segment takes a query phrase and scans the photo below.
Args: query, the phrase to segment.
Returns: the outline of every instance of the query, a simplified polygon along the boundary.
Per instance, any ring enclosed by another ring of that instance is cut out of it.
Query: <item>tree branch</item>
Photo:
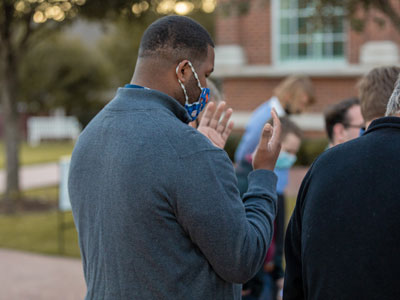
[[[385,15],[389,18],[393,25],[400,34],[400,17],[399,13],[392,5],[390,1],[391,0],[378,0],[380,1],[376,1],[372,2],[373,6],[379,10]]]
[[[3,43],[7,43],[9,40],[11,36],[11,27],[13,18],[14,9],[12,4],[8,3],[3,3],[2,5],[2,9],[0,12],[4,15],[0,17],[0,21],[2,19],[3,21],[0,27],[0,33],[1,39]]]
[[[21,39],[19,46],[19,51],[23,51],[24,47],[25,47],[30,36],[32,32],[32,18],[34,13],[34,9],[32,9],[30,13],[26,15],[25,19],[24,17],[25,27],[25,31],[23,36]]]

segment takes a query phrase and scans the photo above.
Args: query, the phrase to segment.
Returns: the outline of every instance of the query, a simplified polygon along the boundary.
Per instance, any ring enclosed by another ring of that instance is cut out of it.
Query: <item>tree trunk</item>
[[[1,59],[0,63],[1,71],[0,77],[1,95],[0,93],[3,119],[6,169],[6,187],[3,202],[4,200],[5,209],[7,213],[11,213],[15,211],[16,205],[20,198],[19,179],[19,146],[20,138],[19,117],[17,109],[16,97],[17,79],[17,68],[15,55],[11,47],[11,43],[5,42],[0,49],[0,55]]]

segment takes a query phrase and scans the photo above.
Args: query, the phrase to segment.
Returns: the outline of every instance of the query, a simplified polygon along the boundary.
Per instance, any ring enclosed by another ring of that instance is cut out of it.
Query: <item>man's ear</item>
[[[340,123],[336,123],[333,127],[333,133],[334,141],[338,143],[341,143],[343,141],[344,137],[344,132],[345,128],[343,124]]]
[[[188,60],[182,60],[178,65],[176,69],[176,74],[178,79],[183,83],[184,83],[188,80],[189,80],[191,72],[191,69],[188,63]]]

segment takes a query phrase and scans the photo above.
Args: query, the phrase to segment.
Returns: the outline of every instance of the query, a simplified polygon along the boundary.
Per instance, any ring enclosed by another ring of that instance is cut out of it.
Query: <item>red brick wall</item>
[[[270,78],[266,79],[260,78],[242,79],[238,79],[225,79],[223,85],[224,96],[229,105],[236,111],[252,111],[259,105],[270,98],[273,94],[273,90],[283,78]],[[359,78],[322,78],[314,77],[312,80],[314,87],[317,102],[306,111],[313,112],[322,112],[326,106],[347,98],[353,97],[357,95],[356,84]]]
[[[259,78],[244,79],[238,78],[240,79],[225,79],[222,87],[223,89],[224,96],[229,105],[236,111],[240,110],[244,110],[248,111],[253,110],[259,105],[268,99],[273,95],[273,90],[280,81],[280,79],[265,79]]]
[[[221,45],[240,44],[239,32],[238,27],[239,29],[239,17],[235,16],[225,16],[223,12],[219,12],[220,16],[216,18],[215,28],[216,36],[216,41],[217,45]]]
[[[271,0],[254,0],[250,1],[251,5],[249,11],[245,14],[241,15],[237,12],[230,16],[224,12],[220,11],[216,21],[216,37],[217,45],[238,44],[242,46],[245,52],[249,64],[271,64],[272,35],[271,22]],[[364,31],[360,33],[353,31],[348,25],[348,36],[346,53],[349,63],[356,64],[359,62],[360,47],[367,41],[374,40],[392,40],[400,45],[400,35],[387,18],[377,11],[371,11],[366,13],[360,10],[358,17],[366,17],[366,25]],[[385,25],[381,27],[373,20],[377,18],[386,19]],[[400,0],[392,0],[393,6],[400,12]],[[220,2],[226,2],[226,0],[220,0]]]
[[[262,0],[251,1],[251,4],[249,10],[246,14],[242,14],[233,12],[230,16],[226,16],[227,10],[220,9],[216,22],[216,39],[217,45],[221,45],[238,44],[242,46],[245,51],[249,64],[271,64],[271,39],[270,16],[270,1]]]
[[[259,0],[257,1],[251,1],[252,5],[248,14],[242,16],[240,20],[240,30],[241,44],[244,48],[248,59],[248,64],[271,64],[271,39],[272,35],[271,28],[271,8],[270,1]]]

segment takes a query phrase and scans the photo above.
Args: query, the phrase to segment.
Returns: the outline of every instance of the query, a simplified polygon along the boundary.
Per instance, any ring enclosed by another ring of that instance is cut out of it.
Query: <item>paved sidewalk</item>
[[[60,172],[58,163],[49,163],[47,164],[42,164],[38,165],[26,166],[22,167],[20,173],[21,187],[23,190],[42,187],[58,185],[60,178]],[[286,190],[288,196],[296,196],[299,189],[302,181],[308,169],[307,167],[295,167],[290,171],[289,180],[289,184]],[[5,186],[5,174],[4,170],[0,170],[0,193],[3,193]]]
[[[41,164],[21,167],[20,172],[20,179],[21,189],[23,190],[57,185],[60,179],[59,168],[58,163],[48,163],[46,164]],[[0,170],[0,193],[3,193],[5,189],[6,175],[4,170]]]
[[[75,300],[84,299],[86,288],[84,280],[81,261],[77,259],[73,259],[40,255],[10,250],[0,249],[0,300]]]

